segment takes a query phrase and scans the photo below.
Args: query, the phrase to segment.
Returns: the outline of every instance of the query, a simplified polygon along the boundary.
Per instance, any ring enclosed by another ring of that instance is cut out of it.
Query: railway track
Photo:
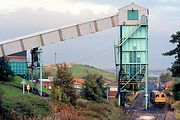
[[[140,108],[144,98],[144,93],[139,93],[133,103],[129,108],[126,113],[123,119],[124,120],[128,120],[132,119],[134,115],[135,115],[137,110],[139,110],[139,106]]]
[[[156,116],[155,120],[166,120],[166,109],[165,108],[163,109],[157,108],[156,112]]]
[[[134,104],[132,105],[131,109],[136,110],[140,107],[141,107],[141,105],[143,101],[144,97],[144,93],[143,93],[139,94],[139,95],[136,100]]]

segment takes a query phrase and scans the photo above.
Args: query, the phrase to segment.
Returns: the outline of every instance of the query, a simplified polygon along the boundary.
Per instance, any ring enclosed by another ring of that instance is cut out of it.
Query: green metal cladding
[[[137,31],[133,33],[131,37],[130,36],[126,42],[124,42],[124,44],[122,46],[123,57],[121,58],[123,59],[122,62],[124,64],[135,64],[139,63],[141,64],[145,64],[147,63],[146,52],[147,48],[146,43],[147,31],[146,26],[142,26],[140,27],[136,30]],[[124,39],[138,26],[122,26],[122,38]]]
[[[125,79],[130,79],[134,76],[136,77],[132,78],[137,81],[141,81],[142,79],[145,75],[146,68],[148,63],[147,62],[147,41],[147,33],[148,35],[147,26],[145,25],[141,25],[129,26],[124,25],[123,27],[122,25],[122,31],[119,32],[122,32],[122,43],[124,39],[125,40],[126,40],[122,45],[122,78]],[[127,36],[132,35],[129,37]]]
[[[23,61],[25,62],[21,61],[11,61],[7,63],[10,65],[12,71],[17,75],[22,75],[26,76],[28,71],[27,70],[28,65],[27,62]]]

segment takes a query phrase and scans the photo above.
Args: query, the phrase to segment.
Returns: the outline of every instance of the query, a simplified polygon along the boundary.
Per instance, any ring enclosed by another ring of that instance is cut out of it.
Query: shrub
[[[90,120],[91,119],[96,118],[102,120],[100,119],[104,119],[108,117],[108,113],[110,110],[110,106],[111,106],[108,102],[104,103],[99,103],[92,101],[90,101],[82,99],[78,99],[76,106],[77,110],[78,108],[84,116],[88,116]]]
[[[53,92],[50,94],[52,94],[52,98],[55,100],[60,101],[62,100],[62,88],[60,86],[56,86],[58,87],[53,88]]]
[[[173,108],[175,108],[175,112],[176,118],[178,120],[180,120],[180,101],[176,101],[173,105]]]
[[[84,86],[84,94],[86,99],[91,100],[98,102],[100,102],[102,99],[102,97],[105,97],[105,91],[104,93],[105,89],[103,87],[104,81],[102,76],[98,77],[98,75],[94,74],[88,74],[85,79],[86,79],[85,83],[84,84],[85,88]]]
[[[180,100],[180,83],[178,83],[174,85],[173,90],[174,99],[176,100]]]
[[[62,103],[61,104],[54,102],[53,102],[52,106],[54,109],[55,115],[49,117],[51,118],[63,120],[87,120],[87,118],[83,116],[82,115],[75,107],[70,104],[66,104]]]
[[[98,102],[100,101],[100,95],[101,93],[99,88],[95,80],[93,78],[91,79],[87,79],[85,82],[85,86],[84,91],[86,99],[91,100]]]
[[[9,65],[7,62],[9,62],[3,57],[1,57],[0,60],[0,80],[3,81],[10,81],[14,76],[14,74]]]
[[[9,98],[4,98],[3,101],[2,106],[3,114],[6,120],[7,118],[11,119],[14,119],[15,115],[17,120],[18,119],[22,116],[26,118],[42,117],[40,118],[42,118],[46,116],[50,113],[51,113],[50,107],[47,101],[36,96],[24,95],[21,95],[17,96]]]
[[[160,76],[160,81],[163,83],[167,82],[171,80],[172,80],[172,76],[171,72],[165,72],[167,73],[162,73]]]

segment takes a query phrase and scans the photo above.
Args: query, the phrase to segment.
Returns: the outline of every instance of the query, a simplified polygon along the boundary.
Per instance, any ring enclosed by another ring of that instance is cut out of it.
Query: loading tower
[[[147,110],[148,104],[148,73],[148,16],[149,14],[148,9],[144,8],[133,3],[131,4],[120,9],[119,10],[119,17],[119,37],[117,41],[115,41],[115,47],[114,45],[115,55],[115,59],[117,75],[118,85],[118,91],[119,105],[124,105],[124,96],[126,92],[145,92],[145,96],[146,102],[145,106]]]

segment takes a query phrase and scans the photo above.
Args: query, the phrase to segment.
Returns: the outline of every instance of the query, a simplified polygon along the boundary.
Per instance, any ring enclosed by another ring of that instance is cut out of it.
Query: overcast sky
[[[173,60],[173,58],[168,57],[164,57],[160,54],[174,47],[169,43],[170,35],[180,29],[180,0],[113,0],[0,0],[0,40],[3,40],[27,34],[57,27],[70,25],[79,23],[109,15],[117,12],[117,9],[122,7],[133,2],[149,9],[150,10],[149,25],[149,68],[158,70],[163,69],[170,67]],[[114,61],[113,48],[114,40],[118,38],[118,29],[114,28],[106,31],[77,38],[69,40],[63,43],[54,44],[43,47],[44,54],[43,55],[44,64],[54,63],[55,59],[54,53],[57,52],[57,62],[64,62],[88,64],[95,66],[99,68],[108,69],[114,68]]]

